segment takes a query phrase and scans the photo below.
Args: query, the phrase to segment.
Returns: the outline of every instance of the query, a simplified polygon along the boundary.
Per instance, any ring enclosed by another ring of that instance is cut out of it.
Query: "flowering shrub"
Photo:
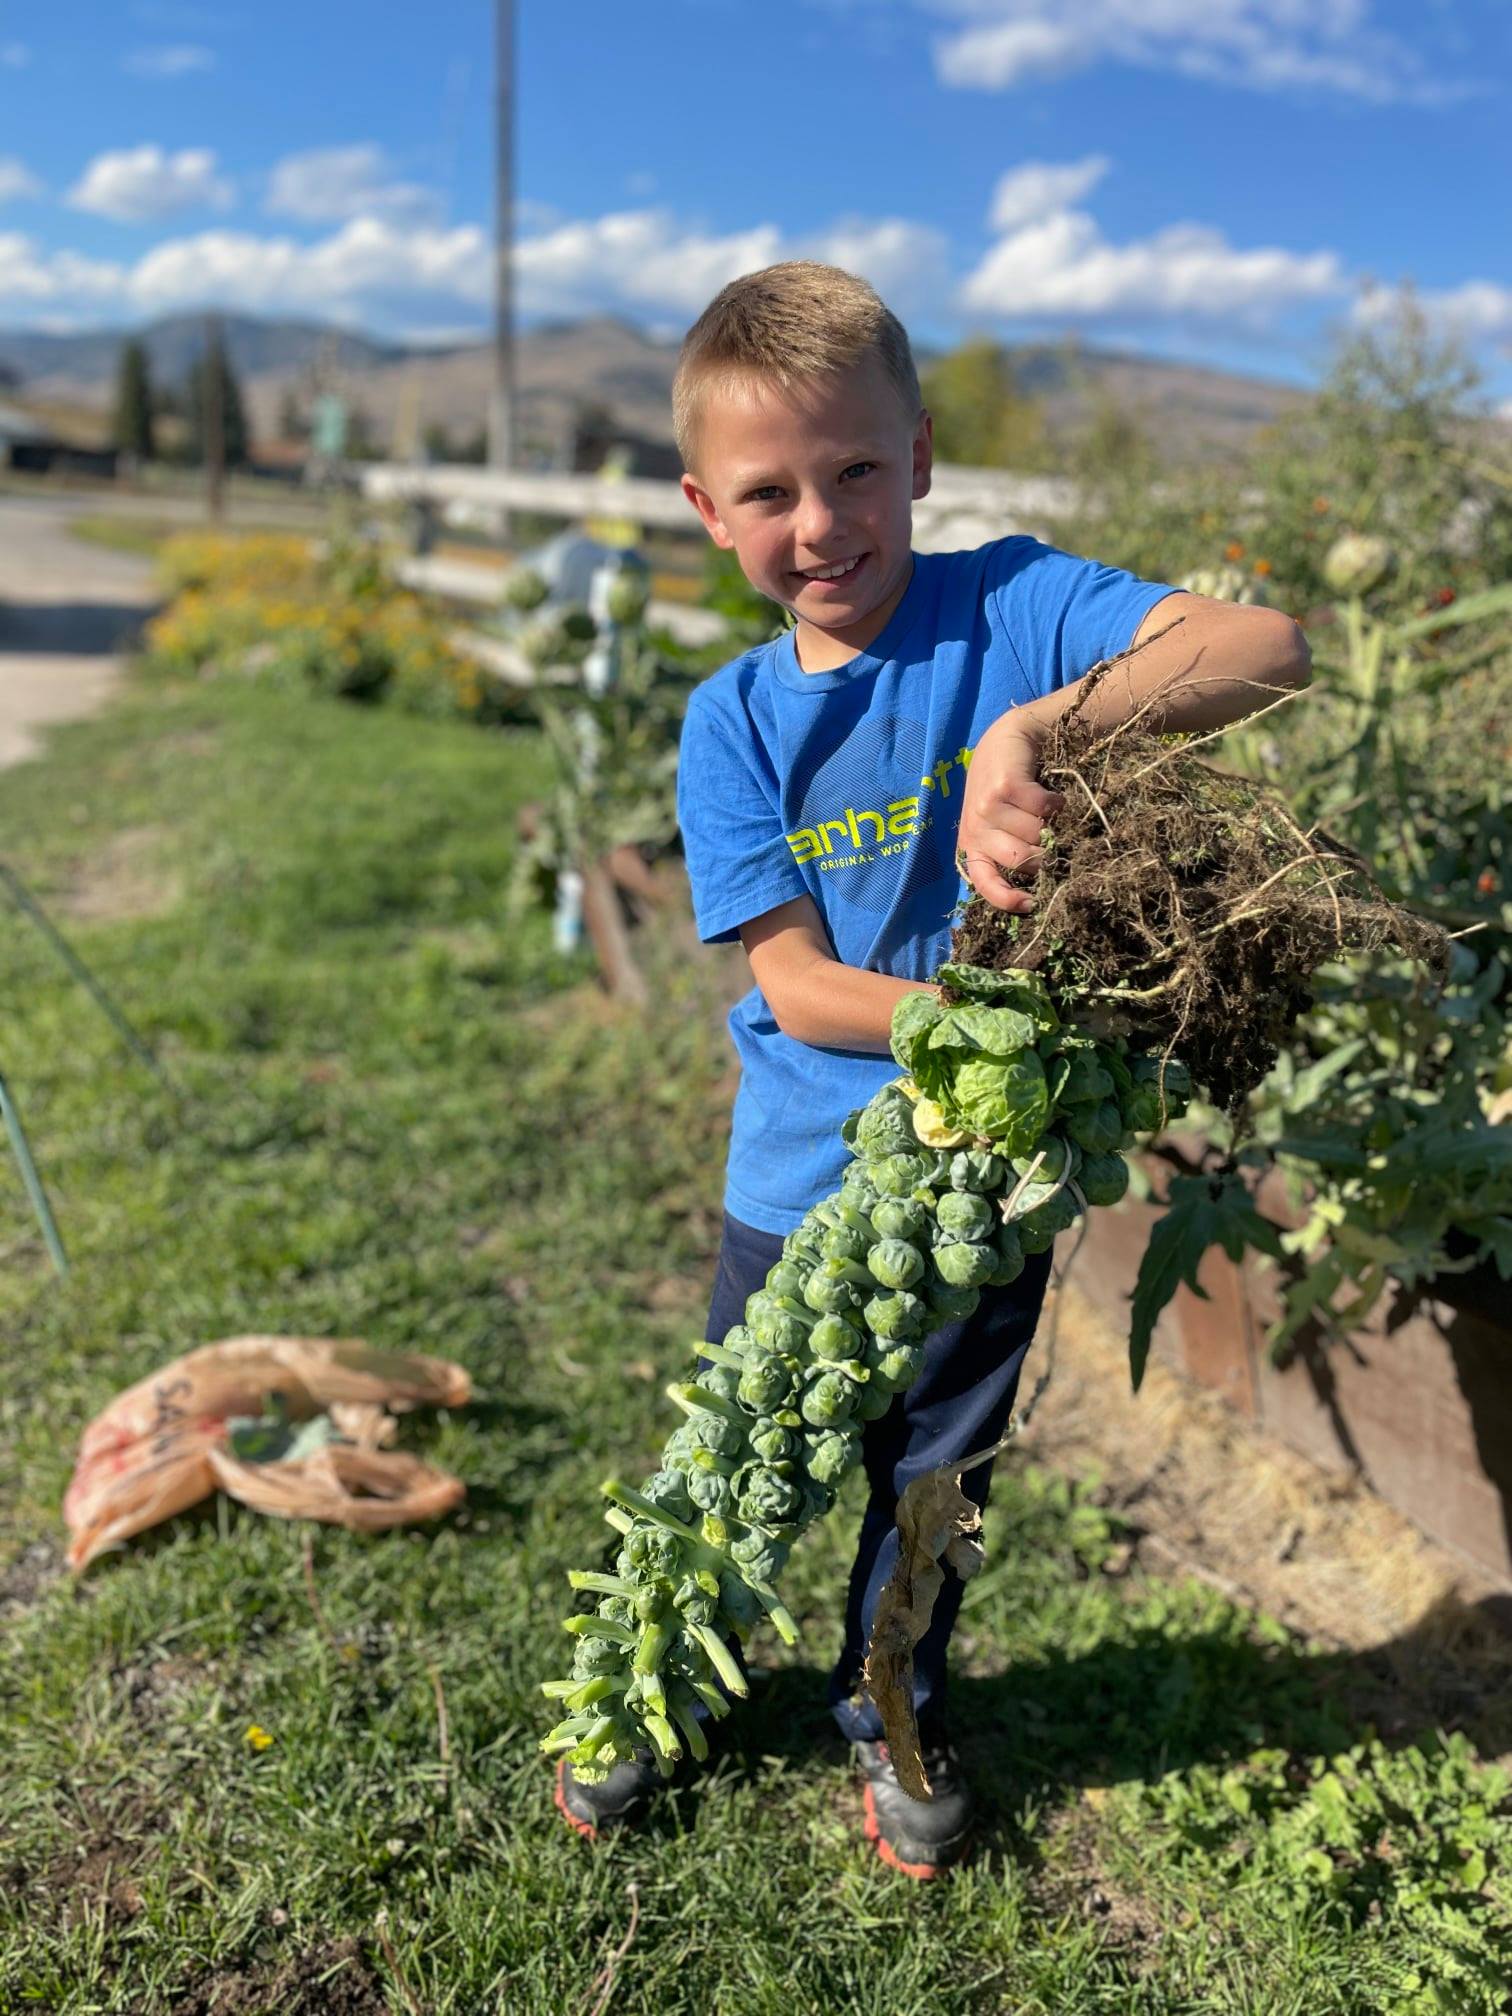
[[[388,697],[417,711],[489,719],[496,705],[476,666],[452,645],[446,628],[418,597],[394,586],[373,547],[338,541],[321,555],[302,539],[280,536],[239,537],[192,535],[168,541],[160,558],[160,572],[174,599],[146,630],[149,661],[178,675],[237,669],[296,681],[322,692],[353,699]]]

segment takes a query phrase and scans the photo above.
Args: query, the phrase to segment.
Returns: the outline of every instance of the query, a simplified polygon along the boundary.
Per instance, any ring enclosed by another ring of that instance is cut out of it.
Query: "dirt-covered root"
[[[1274,794],[1201,761],[1185,741],[1152,733],[1148,714],[1099,734],[1076,708],[1063,716],[1046,751],[1040,777],[1066,800],[1037,880],[1035,912],[1018,920],[974,897],[954,933],[953,958],[988,968],[1040,969],[1059,991],[1080,994],[1110,1027],[1182,1059],[1215,1105],[1232,1110],[1269,1070],[1298,1015],[1309,1006],[1316,970],[1346,955],[1392,950],[1417,961],[1436,983],[1447,969],[1448,941],[1439,929],[1384,898],[1363,860],[1320,829],[1304,830]]]

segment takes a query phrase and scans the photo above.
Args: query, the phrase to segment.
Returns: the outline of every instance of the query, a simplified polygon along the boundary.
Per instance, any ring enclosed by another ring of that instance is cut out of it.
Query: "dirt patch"
[[[323,1941],[273,1968],[263,1967],[250,1972],[216,1973],[193,1984],[171,2004],[172,2016],[389,2016],[390,2001],[366,1960],[355,1936]]]
[[[29,1606],[65,1574],[65,1560],[61,1545],[49,1538],[41,1538],[28,1544],[0,1574],[0,1614]]]
[[[89,1795],[83,1795],[80,1830],[69,1846],[43,1865],[14,1863],[0,1873],[0,1884],[19,1912],[54,1918],[65,1931],[92,1919],[103,1921],[107,1930],[117,1929],[137,1916],[144,1906],[138,1879],[162,1834],[163,1812],[154,1795],[139,1790],[107,1810]]]
[[[125,829],[114,836],[94,859],[79,868],[70,887],[53,902],[58,914],[80,921],[142,919],[164,915],[178,903],[182,894],[182,876],[163,869],[158,858],[167,836],[166,829],[151,825]]]
[[[1130,1391],[1127,1342],[1077,1290],[1073,1276],[1065,1290],[1053,1378],[1019,1443],[1025,1457],[1074,1475],[1095,1469],[1102,1474],[1093,1496],[1133,1524],[1131,1574],[1196,1576],[1329,1650],[1360,1654],[1357,1711],[1375,1721],[1384,1737],[1434,1723],[1467,1728],[1485,1756],[1512,1756],[1512,1639],[1497,1621],[1506,1593],[1492,1578],[1425,1536],[1357,1479],[1324,1471],[1238,1419],[1222,1402],[1154,1355],[1138,1396]]]
[[[181,1700],[208,1676],[209,1664],[203,1656],[158,1656],[148,1652],[143,1657],[125,1662],[112,1670],[111,1681],[121,1704],[143,1728],[155,1728],[172,1716]]]
[[[1095,1849],[1095,1822],[1091,1809],[1103,1795],[1099,1788],[1087,1788],[1081,1804],[1064,1808],[1047,1817],[1038,1851],[1042,1866],[1034,1887],[1048,1917],[1071,1914],[1098,1927],[1106,1953],[1121,1960],[1135,1976],[1145,1971],[1156,1958],[1161,1937],[1169,1929],[1147,1902],[1122,1890],[1099,1864]]]

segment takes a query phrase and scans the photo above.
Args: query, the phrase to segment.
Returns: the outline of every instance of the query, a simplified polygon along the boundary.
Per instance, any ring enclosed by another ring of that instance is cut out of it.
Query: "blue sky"
[[[768,0],[518,1],[518,293],[524,320],[605,310],[674,333],[734,274],[788,256],[822,256],[868,274],[922,341],[1063,335],[1305,382],[1322,369],[1335,331],[1388,310],[1396,289],[1410,282],[1440,324],[1463,335],[1498,402],[1512,402],[1512,7],[1504,0]],[[124,0],[0,0],[0,326],[82,327],[208,305],[327,317],[407,337],[448,337],[485,326],[490,296],[492,15],[490,0],[432,0],[425,11],[344,0]]]

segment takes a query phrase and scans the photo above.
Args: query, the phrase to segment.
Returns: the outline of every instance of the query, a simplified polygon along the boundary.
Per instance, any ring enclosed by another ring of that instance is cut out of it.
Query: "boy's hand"
[[[1062,794],[1046,789],[1037,781],[1048,724],[1036,719],[1031,705],[1003,716],[981,735],[967,772],[956,862],[976,893],[996,909],[1023,914],[1034,908],[1032,895],[1007,883],[1005,873],[1033,875],[1043,857],[1039,843],[1042,830],[1064,803]]]

